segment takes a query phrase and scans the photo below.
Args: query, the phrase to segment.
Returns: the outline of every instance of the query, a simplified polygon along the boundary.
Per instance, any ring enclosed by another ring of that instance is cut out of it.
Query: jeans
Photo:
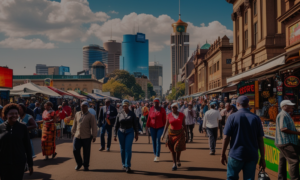
[[[112,125],[109,125],[106,123],[102,125],[101,138],[101,148],[105,148],[105,132],[107,131],[108,136],[107,139],[107,148],[110,148],[111,144],[112,134]]]
[[[131,166],[132,148],[132,146],[134,138],[134,129],[132,128],[125,130],[125,132],[118,131],[118,136],[120,147],[121,156],[122,162],[123,167],[128,168],[132,167]]]
[[[200,123],[199,126],[199,132],[202,133],[203,133],[203,120],[201,119],[199,123]]]
[[[188,142],[189,138],[192,142],[193,138],[193,131],[195,124],[191,124],[193,125],[187,125],[187,129],[188,133],[187,134],[188,137],[186,138],[186,142]]]
[[[139,131],[143,131],[140,121],[140,118],[137,117],[137,121],[139,126]]]
[[[223,136],[223,128],[222,121],[220,120],[218,121],[219,129],[219,135],[221,136],[219,136],[222,140]]]
[[[253,180],[255,179],[255,175],[257,160],[255,160],[247,162],[234,159],[235,158],[228,157],[227,172],[227,180],[238,180],[240,171],[243,170],[243,180]]]
[[[161,143],[160,139],[161,139],[162,134],[164,130],[164,127],[156,129],[151,127],[150,126],[150,131],[152,139],[153,146],[153,150],[156,157],[160,157]]]
[[[218,128],[217,127],[215,128],[206,128],[207,133],[209,137],[209,143],[211,152],[215,152],[216,143],[217,139],[217,137],[218,131],[217,133]]]
[[[32,153],[32,157],[36,155],[35,154],[33,144],[31,138],[30,140]]]
[[[83,165],[85,167],[89,167],[90,155],[91,143],[92,139],[90,138],[86,139],[82,139],[74,138],[73,145],[73,152],[76,162],[78,166]],[[83,161],[82,163],[81,151],[81,147],[83,147]]]

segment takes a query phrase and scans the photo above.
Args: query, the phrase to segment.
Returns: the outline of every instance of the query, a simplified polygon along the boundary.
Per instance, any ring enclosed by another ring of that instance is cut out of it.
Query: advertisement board
[[[289,36],[290,45],[291,45],[295,43],[300,41],[300,22],[297,23],[290,27],[290,35],[289,33],[290,37]]]
[[[8,68],[2,67],[0,67],[0,88],[13,88],[13,70]]]
[[[145,40],[145,34],[141,33],[137,33],[136,37],[136,41],[139,42],[143,42],[144,44]]]

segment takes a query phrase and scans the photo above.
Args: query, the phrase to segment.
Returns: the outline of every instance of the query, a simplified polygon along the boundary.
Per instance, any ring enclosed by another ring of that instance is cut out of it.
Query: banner
[[[13,71],[14,70],[10,69],[4,67],[0,67],[0,88],[13,88]]]

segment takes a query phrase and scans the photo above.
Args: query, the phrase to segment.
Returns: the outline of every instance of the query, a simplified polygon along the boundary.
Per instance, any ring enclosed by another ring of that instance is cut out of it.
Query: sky
[[[32,75],[35,71],[35,64],[45,64],[49,66],[69,66],[71,70],[71,74],[75,74],[83,69],[83,60],[82,47],[91,44],[97,44],[102,46],[104,42],[111,39],[111,29],[112,31],[112,39],[122,42],[123,34],[132,34],[138,31],[146,34],[146,38],[149,39],[149,61],[159,61],[163,66],[163,89],[165,93],[168,89],[171,82],[170,37],[172,30],[171,24],[178,20],[179,8],[178,0],[0,0],[0,66],[7,66],[13,69],[15,75]],[[206,42],[213,43],[217,38],[226,35],[232,40],[233,32],[232,30],[233,26],[231,18],[232,9],[232,5],[223,0],[181,0],[181,19],[188,23],[187,31],[190,35],[190,54],[195,50],[198,44],[202,45]]]

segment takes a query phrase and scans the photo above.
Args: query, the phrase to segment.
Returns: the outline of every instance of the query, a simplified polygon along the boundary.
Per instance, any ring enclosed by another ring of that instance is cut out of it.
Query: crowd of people
[[[154,161],[159,162],[161,147],[161,143],[165,142],[171,152],[173,163],[172,170],[174,171],[181,166],[181,152],[186,150],[186,144],[193,141],[195,124],[199,124],[199,132],[204,133],[209,140],[210,155],[216,155],[216,139],[222,139],[223,143],[221,154],[221,163],[227,166],[227,179],[238,179],[239,172],[243,170],[244,179],[254,179],[256,164],[258,160],[258,149],[261,156],[259,165],[261,169],[265,169],[263,137],[264,135],[261,122],[258,116],[250,112],[249,100],[246,96],[241,96],[231,104],[225,97],[222,101],[198,99],[189,102],[185,101],[162,102],[157,98],[152,102],[131,104],[129,100],[124,100],[120,103],[113,105],[110,99],[106,99],[104,105],[100,108],[97,116],[96,109],[86,101],[77,104],[64,101],[55,111],[50,101],[42,103],[43,107],[39,102],[28,104],[16,104],[12,103],[0,108],[0,176],[2,180],[11,179],[22,179],[24,172],[24,167],[28,167],[30,175],[33,171],[33,158],[35,158],[34,150],[31,139],[37,135],[36,128],[42,126],[41,140],[42,152],[46,159],[57,157],[55,140],[64,134],[56,132],[60,129],[65,129],[67,134],[74,137],[73,142],[73,153],[77,165],[74,169],[78,170],[83,166],[85,171],[89,171],[89,166],[91,142],[95,142],[98,135],[98,129],[101,129],[100,137],[101,145],[99,151],[110,151],[112,136],[114,141],[119,141],[122,166],[127,173],[132,173],[131,164],[133,140],[138,141],[140,135],[144,134],[151,136],[153,148]],[[292,155],[285,153],[286,148],[293,149],[294,145],[286,146],[280,144],[293,143],[293,139],[281,133],[289,133],[291,137],[296,138],[298,133],[285,121],[289,120],[288,108],[291,104],[287,103],[282,105],[283,110],[276,121],[284,121],[278,123],[284,129],[276,134],[276,142],[282,150],[280,154],[280,161],[293,159]],[[65,125],[65,119],[75,119],[72,126]],[[226,151],[230,142],[230,149],[228,161]],[[83,160],[80,154],[83,147]],[[285,171],[282,164],[281,171]],[[296,174],[297,170],[292,171]],[[107,133],[107,139],[104,138]]]

